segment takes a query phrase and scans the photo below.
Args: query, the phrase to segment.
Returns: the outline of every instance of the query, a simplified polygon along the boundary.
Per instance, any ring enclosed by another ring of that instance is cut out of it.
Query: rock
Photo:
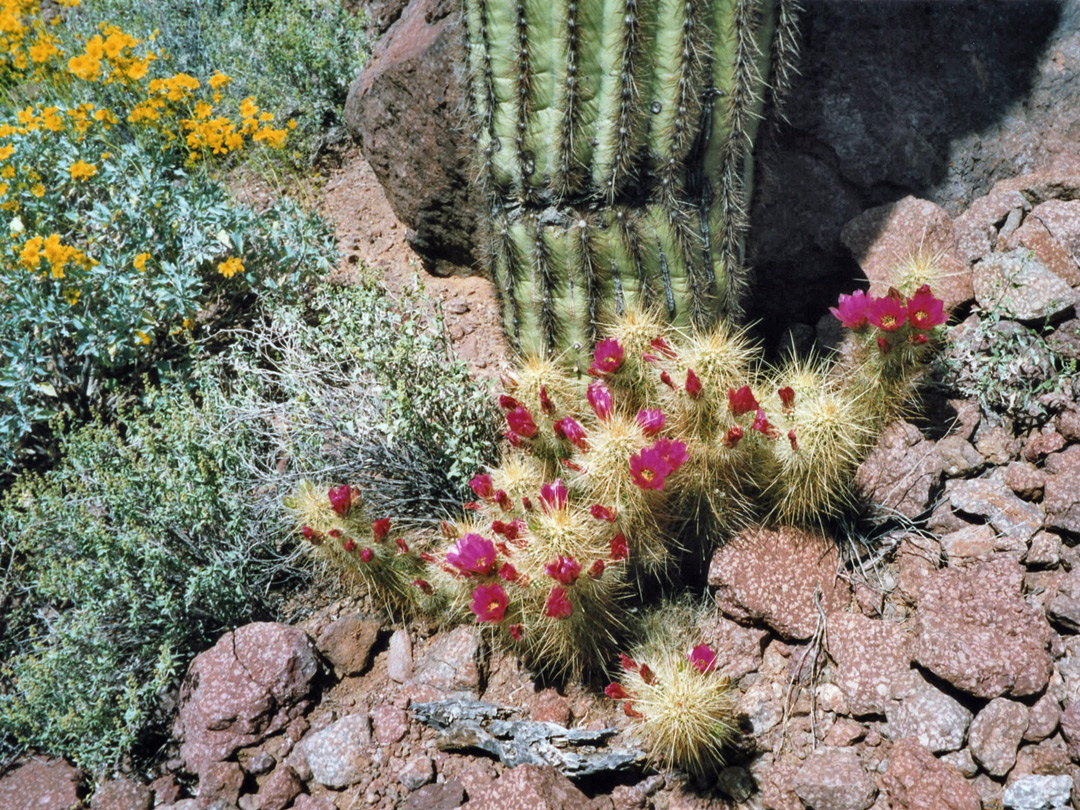
[[[523,765],[505,771],[500,778],[488,785],[469,791],[469,801],[462,806],[462,810],[493,810],[498,807],[507,810],[592,810],[598,806],[584,794],[566,777],[550,766]]]
[[[1043,514],[1039,506],[1020,500],[998,477],[962,480],[951,480],[946,483],[946,495],[954,508],[966,513],[986,518],[992,527],[1026,546],[1027,542],[1043,524]]]
[[[1054,596],[1046,606],[1047,615],[1055,623],[1074,633],[1080,631],[1080,568],[1074,568],[1060,583]]]
[[[950,563],[965,559],[988,556],[996,550],[996,544],[997,534],[991,526],[984,524],[973,525],[969,524],[963,528],[948,533],[941,537],[941,545]]]
[[[416,667],[412,680],[415,684],[432,687],[447,697],[476,697],[480,688],[483,647],[480,628],[464,625],[455,628],[447,633],[438,635],[425,647]]]
[[[769,636],[766,630],[744,626],[716,614],[711,614],[709,618],[698,625],[702,640],[717,652],[716,671],[726,676],[733,682],[737,681],[747,674],[756,670],[761,663],[763,651]]]
[[[903,534],[896,557],[899,570],[898,593],[912,604],[916,603],[923,583],[927,576],[939,568],[944,558],[941,546],[934,537],[916,533]]]
[[[943,278],[934,290],[949,310],[971,299],[973,294],[970,265],[959,253],[951,219],[941,207],[931,202],[908,196],[898,201],[867,210],[846,224],[840,232],[840,237],[871,282],[870,293],[881,296],[887,293],[894,269],[915,256],[933,257]]]
[[[985,465],[985,459],[968,440],[956,435],[950,435],[939,440],[936,445],[936,450],[941,462],[942,471],[946,477],[962,477],[979,472]]]
[[[219,803],[235,806],[239,798],[240,791],[244,781],[244,773],[237,762],[215,762],[207,765],[199,774],[198,795],[198,808],[209,808]]]
[[[860,740],[866,736],[867,730],[862,724],[845,717],[840,717],[831,725],[822,743],[827,746],[840,748],[847,747]]]
[[[301,794],[296,799],[293,806],[293,810],[337,810],[332,801],[326,796],[315,797],[305,794]]]
[[[1021,454],[1027,461],[1032,462],[1040,461],[1050,454],[1056,452],[1065,446],[1065,439],[1051,427],[1046,427],[1041,431],[1033,433],[1025,443]]]
[[[1080,701],[1072,700],[1065,707],[1060,716],[1059,722],[1061,731],[1065,741],[1070,758],[1076,761],[1080,761]]]
[[[1007,786],[1002,797],[1002,806],[1008,810],[1061,810],[1070,806],[1073,787],[1073,778],[1068,775],[1047,776],[1033,775],[1017,779]]]
[[[333,665],[339,677],[359,674],[368,666],[381,626],[380,621],[366,620],[355,614],[341,617],[325,628],[318,638],[317,647]]]
[[[1075,262],[1080,263],[1080,201],[1052,199],[1041,203],[1033,209],[1029,218],[1045,226],[1056,242],[1064,248]],[[1075,286],[1080,283],[1079,279],[1071,283]]]
[[[404,710],[390,704],[383,703],[375,706],[370,710],[370,715],[374,729],[374,735],[377,742],[381,745],[390,745],[403,739],[408,732],[408,715]]]
[[[883,430],[876,446],[859,468],[855,480],[855,487],[865,499],[888,510],[897,512],[906,517],[915,518],[926,510],[931,487],[936,483],[942,472],[941,460],[935,451],[934,443],[924,438],[916,426],[902,420],[891,423]]]
[[[100,783],[92,796],[90,804],[92,810],[150,810],[153,804],[153,791],[148,787],[142,784],[126,778],[120,778]]]
[[[413,662],[412,643],[407,631],[403,629],[397,629],[390,637],[387,664],[388,678],[398,683],[404,683],[412,677],[413,669]]]
[[[1023,736],[1023,740],[1031,742],[1038,742],[1051,736],[1057,728],[1061,714],[1061,708],[1057,700],[1049,694],[1044,694],[1030,709],[1028,713],[1028,723]]]
[[[156,805],[169,805],[174,803],[179,800],[182,789],[180,784],[175,775],[170,772],[159,777],[151,782],[150,787],[154,794]]]
[[[1053,423],[1057,432],[1070,442],[1076,442],[1080,441],[1080,410],[1074,406],[1065,409],[1056,416]]]
[[[828,634],[828,652],[837,664],[835,682],[843,692],[851,714],[857,716],[871,714],[883,714],[889,702],[890,687],[894,684],[902,684],[911,677],[910,637],[902,625],[879,620],[873,620],[855,613],[836,613],[829,619]]]
[[[376,46],[362,73],[349,89],[344,115],[347,124],[377,176],[396,215],[411,231],[406,235],[411,246],[441,275],[456,267],[468,269],[479,263],[477,225],[486,214],[481,194],[472,184],[472,143],[466,132],[461,76],[463,31],[459,5],[451,0],[413,0]]]
[[[970,778],[974,777],[978,772],[978,766],[975,762],[969,749],[965,748],[958,751],[946,753],[939,757],[940,761],[949,764],[956,768],[959,773],[965,777]]]
[[[251,745],[284,726],[302,711],[301,701],[310,693],[319,668],[314,648],[306,634],[298,628],[272,623],[256,623],[243,626],[221,638],[215,646],[196,657],[190,666],[180,693],[180,706],[173,733],[181,742],[180,755],[188,772],[201,774],[214,763],[225,760],[241,747]]]
[[[258,810],[285,810],[303,790],[303,784],[291,768],[285,764],[275,770],[260,787],[257,797],[258,801]]]
[[[969,746],[974,759],[992,776],[1003,776],[1015,765],[1017,749],[1028,726],[1028,709],[1022,704],[1003,698],[995,698],[975,716],[969,728]]]
[[[995,310],[1005,317],[1021,321],[1036,321],[1062,315],[1076,303],[1076,295],[1068,283],[1052,272],[1028,250],[1022,248],[1003,253],[993,253],[976,263],[973,270],[973,287],[976,300],[984,310]]]
[[[980,810],[980,799],[972,786],[953,766],[934,757],[932,753],[913,739],[902,739],[894,744],[890,754],[887,769],[882,780],[882,786],[893,810]]]
[[[248,749],[244,752],[241,752],[239,759],[241,766],[245,772],[254,775],[261,775],[270,772],[277,763],[276,758],[266,750],[261,748],[256,750]],[[247,756],[243,756],[246,752]]]
[[[1044,469],[1047,474],[1043,504],[1046,515],[1045,523],[1048,528],[1080,535],[1080,497],[1076,497],[1080,490],[1080,445],[1071,445],[1063,451],[1051,455],[1046,458]]]
[[[944,569],[931,575],[924,584],[916,615],[915,661],[957,688],[982,698],[991,698],[1006,694],[1019,697],[1036,694],[1044,688],[1050,675],[1051,661],[1047,649],[1050,639],[1050,629],[1042,612],[1026,603],[1021,592],[1024,569],[1013,559],[1003,558],[962,568]]]
[[[1023,499],[1034,501],[1042,497],[1045,483],[1044,473],[1029,461],[1008,463],[1005,469],[1003,479],[1006,486]]]
[[[51,758],[33,758],[0,776],[0,806],[6,810],[67,810],[78,805],[85,788],[83,773],[61,759]]]
[[[973,714],[956,701],[917,676],[913,686],[904,692],[899,700],[891,702],[887,707],[886,712],[890,733],[894,739],[913,738],[922,746],[935,753],[958,750],[963,746],[966,733]]]
[[[720,769],[717,778],[717,788],[724,794],[737,802],[745,802],[755,791],[755,785],[751,772],[745,768],[738,766],[729,766]]]
[[[877,795],[877,788],[874,781],[862,767],[855,752],[849,749],[839,749],[833,750],[821,749],[810,755],[796,773],[793,786],[796,794],[812,810],[865,810],[872,805]]]
[[[347,715],[321,731],[310,734],[301,741],[299,748],[305,757],[314,779],[321,785],[335,789],[345,788],[357,782],[370,767],[369,752],[371,737],[369,718],[366,713]]]
[[[403,810],[458,810],[465,801],[465,790],[460,780],[454,779],[441,784],[427,785],[420,788],[409,796],[403,806]]]
[[[743,692],[738,699],[736,707],[736,715],[740,717],[745,716],[754,737],[759,739],[780,722],[783,717],[782,699],[774,694],[772,682],[761,678]]]
[[[1017,458],[1020,451],[1020,444],[1010,433],[1000,426],[987,427],[985,421],[977,432],[975,443],[976,448],[990,464],[997,465],[1007,464],[1011,460]]]
[[[1024,220],[1020,227],[1007,238],[999,241],[998,250],[1007,250],[1019,248],[1028,250],[1053,273],[1072,287],[1080,283],[1080,272],[1078,272],[1076,260],[1071,256],[1068,249],[1055,238],[1046,225],[1033,215],[1028,215]]]
[[[760,619],[786,638],[802,640],[810,638],[819,626],[819,614],[814,602],[814,590],[820,590],[822,610],[828,616],[845,607],[850,600],[850,587],[835,576],[839,557],[836,543],[822,536],[786,528],[777,530],[755,529],[744,532],[715,552],[710,565],[708,583],[716,588],[715,599],[721,611],[738,620]]]
[[[421,755],[409,760],[398,774],[398,780],[406,789],[411,791],[416,790],[434,780],[435,776],[435,765],[429,757]]]
[[[550,687],[541,690],[525,701],[528,714],[531,720],[538,722],[551,722],[563,726],[569,726],[573,715],[571,704],[567,698],[559,694],[555,688]]]

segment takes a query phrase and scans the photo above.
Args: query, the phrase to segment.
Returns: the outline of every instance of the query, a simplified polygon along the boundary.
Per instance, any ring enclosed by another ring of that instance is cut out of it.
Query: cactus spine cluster
[[[743,241],[753,169],[751,149],[764,104],[771,61],[774,95],[789,83],[795,52],[794,0],[486,0],[466,0],[469,104],[473,118],[480,177],[491,211],[489,270],[503,298],[505,331],[523,354],[585,350],[595,342],[600,322],[633,306],[654,308],[669,322],[682,327],[706,328],[721,317],[738,315],[744,282]]]

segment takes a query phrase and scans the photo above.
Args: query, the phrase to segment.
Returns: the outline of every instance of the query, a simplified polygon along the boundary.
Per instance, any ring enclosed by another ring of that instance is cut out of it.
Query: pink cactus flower
[[[600,377],[617,372],[621,368],[624,358],[624,351],[616,339],[609,338],[598,342],[594,352],[594,360],[588,371],[589,375]]]
[[[614,536],[610,542],[610,559],[613,561],[619,561],[627,559],[628,555],[628,544],[625,535],[620,532]]]
[[[907,301],[907,312],[909,322],[913,328],[921,330],[928,330],[945,322],[944,302],[933,295],[929,285],[923,285],[916,292],[914,296]]]
[[[573,611],[573,606],[568,597],[567,592],[564,588],[557,586],[552,589],[547,598],[546,602],[544,615],[549,618],[562,619],[569,617]]]
[[[375,520],[372,526],[373,538],[376,542],[384,542],[388,535],[391,527],[390,518],[385,517]]]
[[[786,386],[778,389],[778,395],[781,401],[783,411],[787,413],[792,411],[794,407],[795,393],[792,387]]]
[[[539,398],[541,406],[541,410],[548,415],[553,415],[556,409],[546,390],[546,386],[541,385],[539,389]]]
[[[477,621],[483,623],[497,623],[503,621],[508,604],[508,597],[502,586],[495,584],[479,585],[472,593],[472,602],[470,609],[477,617]]]
[[[486,500],[492,497],[494,492],[493,483],[491,475],[485,473],[481,473],[474,476],[468,483],[477,498],[482,500]]]
[[[520,624],[511,624],[509,627],[509,632],[513,641],[521,641],[523,638],[523,626]]]
[[[702,391],[702,383],[696,374],[693,369],[688,369],[686,378],[685,389],[692,399],[698,399]]]
[[[599,579],[603,574],[606,567],[605,561],[602,559],[597,559],[591,565],[588,572],[588,576],[593,579]]]
[[[596,380],[588,386],[586,396],[598,419],[602,421],[608,421],[611,417],[613,406],[613,402],[611,392],[602,380]]]
[[[522,406],[519,406],[506,414],[507,423],[510,429],[513,434],[522,438],[532,438],[537,433],[537,427],[531,415],[527,409]]]
[[[654,685],[656,681],[655,676],[651,669],[645,664],[641,664],[638,671],[644,682],[648,685]]]
[[[759,407],[756,412],[755,418],[750,428],[772,438],[775,438],[777,434],[775,427],[768,421],[765,411]]]
[[[708,645],[702,644],[694,647],[688,655],[688,659],[694,667],[703,673],[707,673],[715,668],[717,663],[717,655]]]
[[[683,442],[665,437],[662,437],[652,446],[658,450],[673,472],[677,471],[685,462],[688,458],[687,447]]]
[[[647,436],[651,437],[656,435],[663,429],[666,419],[662,411],[658,409],[641,409],[637,415],[637,422],[643,433]]]
[[[850,295],[840,294],[837,307],[830,307],[830,311],[846,328],[858,329],[864,326],[867,322],[866,312],[869,301],[863,290],[856,290]]]
[[[611,682],[604,690],[606,696],[614,700],[624,700],[629,699],[629,695],[625,690],[623,686],[617,682]]]
[[[327,494],[332,510],[339,516],[343,517],[347,515],[351,508],[352,504],[352,489],[347,485],[341,485],[330,488]]]
[[[346,537],[342,544],[342,548],[347,552],[351,553],[357,549],[357,545],[353,537]]]
[[[660,378],[661,382],[668,386],[672,390],[678,390],[673,380],[670,375],[667,371],[661,371]]]
[[[590,513],[593,518],[598,520],[602,520],[613,523],[617,518],[616,512],[611,508],[598,504],[596,504],[590,507]]]
[[[359,556],[361,561],[365,563],[371,562],[374,558],[374,553],[372,549],[368,547],[364,547],[360,552]]]
[[[545,573],[550,577],[554,579],[561,584],[568,586],[574,584],[577,580],[581,571],[581,565],[572,557],[566,557],[559,554],[555,561],[545,564]]]
[[[504,410],[514,410],[522,405],[514,398],[505,394],[501,394],[498,399],[499,406]]]
[[[323,534],[311,528],[310,526],[304,525],[301,529],[301,533],[303,537],[314,545],[321,545],[324,538]]]
[[[637,672],[641,668],[639,664],[624,653],[619,654],[620,665],[623,670],[629,672]]]
[[[723,441],[724,446],[730,448],[735,448],[744,436],[743,430],[740,426],[736,425],[728,429],[728,430]]]
[[[676,359],[678,355],[676,351],[669,345],[663,337],[657,337],[650,341],[650,346],[658,352],[659,354],[668,359]]]
[[[738,389],[729,389],[728,394],[729,406],[729,410],[736,416],[755,411],[760,407],[751,389],[747,384]]]
[[[523,443],[520,437],[512,431],[507,431],[502,435],[512,447],[519,448],[523,448]]]
[[[799,449],[795,430],[791,428],[787,434],[792,450],[797,450]]]
[[[869,323],[887,332],[898,330],[907,321],[908,311],[904,298],[895,288],[891,288],[888,295],[881,297],[872,297],[866,307],[866,317]]]
[[[545,512],[549,512],[563,509],[566,505],[568,494],[567,490],[561,478],[551,483],[545,483],[541,488],[539,498],[540,496],[541,505]]]
[[[643,490],[662,490],[667,475],[671,473],[671,467],[661,451],[654,446],[645,449],[631,456],[629,463],[631,476],[635,484]]]
[[[494,495],[494,499],[499,506],[505,511],[510,511],[514,508],[512,500],[504,490],[498,489]]]
[[[395,543],[398,549],[398,553],[403,554],[409,554],[409,548],[405,540],[399,537],[395,539]]]
[[[496,561],[496,551],[493,542],[476,533],[468,533],[457,541],[453,547],[446,553],[446,561],[462,573],[488,574],[493,568]]]
[[[570,441],[573,445],[583,452],[587,451],[589,447],[585,431],[579,423],[571,417],[565,417],[554,423],[553,428],[556,437]]]
[[[511,563],[506,562],[499,569],[498,574],[500,578],[508,582],[517,582],[520,576],[519,572],[516,569]]]

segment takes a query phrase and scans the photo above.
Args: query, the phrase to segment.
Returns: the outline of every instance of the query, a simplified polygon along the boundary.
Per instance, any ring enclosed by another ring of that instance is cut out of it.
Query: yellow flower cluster
[[[96,166],[81,160],[79,160],[69,165],[69,171],[73,179],[77,181],[87,180],[97,174],[97,170]]]
[[[142,42],[114,26],[101,24],[102,34],[91,37],[84,44],[84,52],[70,58],[67,63],[68,72],[85,81],[97,81],[102,78],[105,83],[122,82],[136,82],[146,77],[150,64],[158,55],[151,51],[136,57],[135,50]]]
[[[47,262],[53,279],[64,279],[66,266],[76,264],[87,270],[96,263],[81,251],[71,246],[62,244],[60,234],[53,233],[47,237],[38,235],[27,239],[20,249],[17,245],[14,249],[18,254],[18,262],[29,271],[37,271],[40,267],[43,259]]]
[[[244,271],[245,269],[239,257],[230,257],[229,259],[217,265],[217,269],[220,274],[226,278],[230,278],[235,275]]]

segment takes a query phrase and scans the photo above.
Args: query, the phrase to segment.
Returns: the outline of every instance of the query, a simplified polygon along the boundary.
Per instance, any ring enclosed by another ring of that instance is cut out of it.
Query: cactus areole
[[[795,54],[795,0],[466,0],[468,91],[479,178],[490,205],[489,271],[501,295],[506,333],[517,350],[530,354],[570,352],[574,360],[595,343],[598,324],[634,304],[655,308],[675,325],[706,327],[720,318],[738,317],[745,280],[743,246],[753,169],[752,146],[768,91],[775,96],[787,88]]]

